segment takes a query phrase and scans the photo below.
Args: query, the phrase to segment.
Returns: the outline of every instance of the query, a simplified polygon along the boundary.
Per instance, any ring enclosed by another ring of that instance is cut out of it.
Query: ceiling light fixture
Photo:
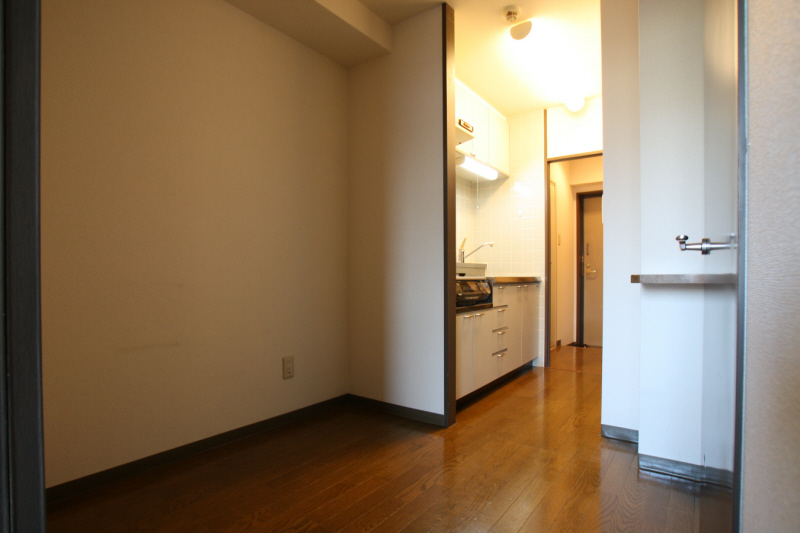
[[[498,176],[498,171],[470,157],[464,157],[464,160],[460,166],[488,180],[496,180]]]
[[[522,40],[530,34],[532,27],[532,22],[529,20],[515,25],[510,29],[510,33],[513,39],[518,40]],[[518,20],[520,11],[518,7],[513,5],[509,5],[504,8],[504,12],[506,20],[511,23],[514,23]]]
[[[585,103],[585,97],[575,95],[568,98],[564,100],[564,104],[568,110],[574,113],[580,111],[584,107]]]
[[[516,40],[522,40],[530,34],[532,27],[532,21],[529,20],[513,26],[510,30],[511,37]]]

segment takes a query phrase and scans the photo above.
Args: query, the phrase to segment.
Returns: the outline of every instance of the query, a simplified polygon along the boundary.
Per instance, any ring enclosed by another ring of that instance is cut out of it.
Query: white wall
[[[743,477],[743,532],[796,530],[800,519],[800,464],[797,460],[800,425],[798,410],[800,403],[800,373],[797,369],[800,334],[797,321],[800,311],[800,250],[797,244],[797,235],[800,228],[800,182],[798,178],[800,133],[800,70],[800,17],[795,0],[750,0],[747,4],[748,28],[748,99],[747,224],[745,348],[746,352]]]
[[[51,486],[335,397],[348,391],[346,331],[347,233],[347,75],[344,69],[226,3],[216,0],[155,2],[45,1],[42,6],[42,128],[41,145],[43,380],[47,486]],[[281,379],[281,357],[293,354],[297,373],[293,380]]]
[[[545,178],[545,168],[544,111],[535,111],[528,113],[509,117],[510,139],[510,160],[511,174],[506,187],[513,187],[512,180],[521,184],[532,193],[532,197],[524,196],[515,201],[508,194],[506,202],[517,209],[516,213],[511,209],[512,225],[512,238],[514,234],[520,206],[512,204],[516,201],[525,202],[521,204],[523,216],[523,257],[522,271],[509,273],[541,276],[545,280],[545,192],[547,185]],[[544,366],[545,334],[544,318],[545,290],[540,290],[538,347],[536,365]],[[501,231],[506,231],[502,225],[506,223],[501,220]],[[490,216],[491,228],[496,228]],[[533,263],[531,263],[531,247]],[[513,250],[511,258],[515,258]]]
[[[650,274],[677,273],[734,272],[734,251],[717,251],[707,257],[695,252],[679,252],[674,236],[685,233],[695,242],[708,235],[717,241],[736,231],[736,132],[735,3],[729,0],[684,0],[668,4],[650,0],[640,2],[641,232],[642,272]],[[733,423],[736,295],[734,287],[675,286],[643,287],[641,294],[640,454],[729,470],[733,470]]]
[[[348,284],[348,330],[352,394],[437,414],[444,414],[444,263],[443,195],[442,10],[439,6],[393,27],[393,53],[352,68],[349,73],[350,95],[349,115]]]
[[[641,271],[641,213],[639,153],[639,66],[638,0],[601,0],[602,37],[603,93],[604,254],[606,258],[604,266],[603,359],[601,423],[605,425],[635,430],[639,428],[640,285],[630,284],[630,276]]]
[[[552,158],[601,151],[603,150],[603,108],[602,97],[586,99],[583,109],[573,113],[563,105],[548,109],[547,120],[547,157]]]
[[[640,47],[641,270],[646,274],[702,273],[702,254],[680,251],[674,237],[681,233],[700,237],[704,231],[703,5],[701,0],[678,0],[669,4],[655,0],[641,0],[639,13]],[[701,429],[703,358],[703,287],[645,286],[641,292],[641,332],[639,453],[694,464],[702,464],[700,433]]]

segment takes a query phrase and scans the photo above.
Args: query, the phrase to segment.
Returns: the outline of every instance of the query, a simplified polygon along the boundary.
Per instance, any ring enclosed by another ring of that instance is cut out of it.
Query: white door
[[[735,3],[724,0],[706,0],[705,57],[704,156],[705,164],[704,217],[705,233],[689,240],[694,243],[704,237],[715,243],[726,243],[737,231],[738,178],[737,135],[737,73],[734,52],[737,48]],[[706,285],[704,292],[702,428],[702,450],[705,466],[729,470],[733,463],[735,400],[737,287],[732,284]],[[737,272],[738,248],[715,250],[702,257],[706,274],[731,274]]]

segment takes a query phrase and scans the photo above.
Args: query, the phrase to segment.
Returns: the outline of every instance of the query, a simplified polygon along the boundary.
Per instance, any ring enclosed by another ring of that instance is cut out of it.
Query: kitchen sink
[[[465,276],[470,277],[485,277],[486,273],[487,264],[483,263],[462,263],[456,262],[456,273],[457,277],[461,277]]]

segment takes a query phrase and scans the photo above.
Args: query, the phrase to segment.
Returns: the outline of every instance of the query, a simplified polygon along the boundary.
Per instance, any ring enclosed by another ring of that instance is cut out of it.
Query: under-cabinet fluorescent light
[[[466,156],[461,164],[462,167],[488,180],[495,180],[498,176],[498,172],[494,169],[476,160]]]

